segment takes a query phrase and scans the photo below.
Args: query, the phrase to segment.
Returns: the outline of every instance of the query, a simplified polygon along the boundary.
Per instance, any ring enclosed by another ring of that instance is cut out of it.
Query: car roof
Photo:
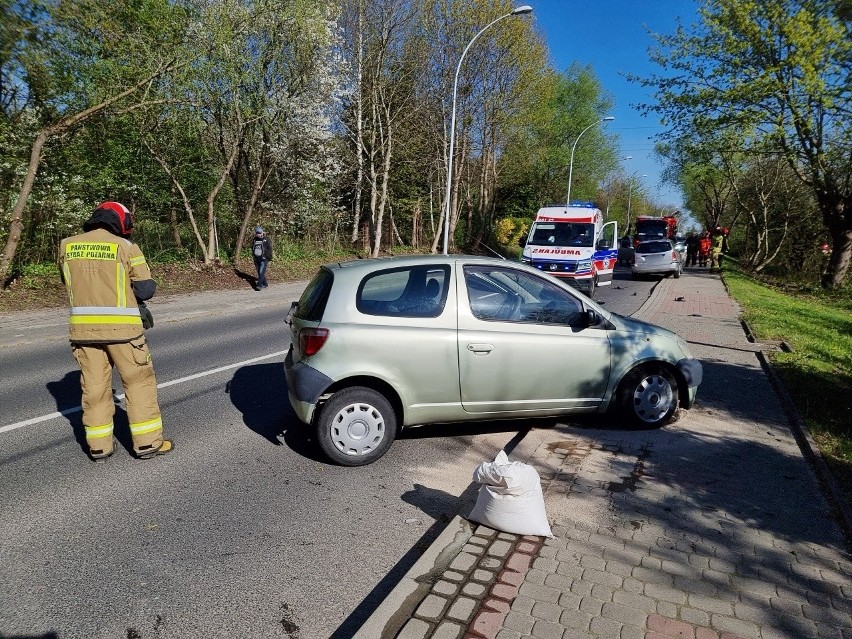
[[[503,266],[532,273],[538,276],[550,277],[558,286],[570,289],[570,284],[549,275],[541,270],[515,260],[484,256],[464,254],[412,254],[375,258],[354,259],[340,262],[327,263],[320,268],[336,274],[349,283],[353,283],[373,271],[380,269],[434,264],[436,266],[445,265],[455,261],[459,266],[471,264],[489,264],[495,266]],[[593,300],[587,300],[586,303],[607,319],[612,314]]]
[[[416,265],[445,264],[451,261],[470,263],[481,263],[504,264],[509,263],[515,266],[523,266],[516,261],[490,257],[464,254],[412,254],[406,255],[373,258],[355,259],[325,264],[324,268],[331,270],[343,269],[372,270],[378,268],[390,268]]]

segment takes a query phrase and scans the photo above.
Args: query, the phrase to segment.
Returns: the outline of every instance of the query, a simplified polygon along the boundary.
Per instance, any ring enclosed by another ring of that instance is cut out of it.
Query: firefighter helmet
[[[89,230],[98,225],[105,225],[112,231],[117,234],[123,236],[128,236],[132,233],[134,218],[133,213],[121,203],[112,201],[107,201],[98,205],[90,218],[84,225],[84,230]]]

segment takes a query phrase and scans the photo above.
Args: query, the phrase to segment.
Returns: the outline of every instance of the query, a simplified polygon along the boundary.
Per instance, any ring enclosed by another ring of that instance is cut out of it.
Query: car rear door
[[[524,413],[547,415],[587,409],[600,405],[607,387],[611,364],[610,343],[606,329],[584,327],[585,304],[579,297],[565,290],[549,277],[506,265],[468,264],[457,271],[459,380],[463,409],[472,413]]]

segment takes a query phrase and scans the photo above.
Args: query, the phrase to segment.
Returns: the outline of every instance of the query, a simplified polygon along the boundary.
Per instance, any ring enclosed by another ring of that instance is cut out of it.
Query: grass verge
[[[731,294],[743,308],[743,317],[759,341],[783,341],[790,346],[792,352],[774,352],[769,355],[772,365],[784,383],[848,502],[852,505],[852,291],[848,288],[830,292],[778,282],[759,280],[733,266],[725,265],[725,281]]]

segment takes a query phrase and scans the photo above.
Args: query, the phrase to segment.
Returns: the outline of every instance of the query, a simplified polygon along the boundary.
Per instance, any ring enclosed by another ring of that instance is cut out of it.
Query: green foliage
[[[371,182],[381,196],[384,147],[390,156],[382,248],[397,251],[430,246],[443,211],[447,142],[447,97],[458,57],[473,33],[514,5],[508,0],[380,2],[289,0],[191,0],[175,3],[168,0],[37,0],[28,3],[0,0],[3,10],[0,103],[0,242],[8,238],[9,215],[20,190],[33,140],[40,129],[115,95],[174,59],[178,65],[137,92],[48,140],[26,211],[24,229],[12,268],[19,273],[26,264],[51,262],[60,239],[77,233],[96,204],[109,198],[123,202],[137,214],[134,237],[152,261],[167,264],[206,258],[234,259],[243,225],[266,225],[280,247],[294,243],[328,251],[351,238],[357,161],[353,150],[356,31],[342,18],[363,5],[365,11],[364,50],[369,56],[381,51],[388,25],[397,24],[384,54],[379,83],[368,73],[361,76],[368,134],[363,153],[376,155],[377,177],[362,176],[362,213],[369,208]],[[546,45],[530,20],[516,17],[501,22],[472,47],[463,67],[460,86],[457,148],[460,222],[455,237],[466,243],[489,241],[496,219],[529,217],[543,202],[564,197],[571,139],[612,105],[590,68],[573,67],[561,75],[548,69]],[[573,184],[578,197],[594,196],[598,181],[613,167],[614,145],[602,127],[587,132],[577,149]],[[208,247],[208,200],[217,240]],[[394,21],[406,11],[412,17],[404,30]],[[229,171],[226,166],[234,147],[239,151]],[[224,174],[222,190],[213,191]],[[387,107],[388,119],[376,115]]]
[[[637,81],[656,89],[657,103],[644,108],[658,113],[671,128],[666,137],[678,147],[670,158],[679,163],[673,172],[688,192],[693,211],[714,221],[737,212],[727,211],[738,180],[754,162],[752,155],[771,153],[785,160],[817,207],[799,212],[820,219],[835,249],[835,255],[828,266],[824,284],[837,286],[845,279],[852,250],[852,216],[847,215],[852,205],[852,156],[847,152],[852,141],[852,120],[847,116],[852,106],[852,85],[849,81],[849,64],[852,59],[852,25],[841,3],[831,0],[706,0],[700,9],[700,22],[659,38],[660,46],[651,55],[665,73]]]
[[[514,259],[519,258],[520,252],[519,239],[526,236],[532,223],[532,218],[526,217],[505,217],[497,220],[492,232],[493,240],[490,246],[502,255]]]
[[[54,263],[31,263],[23,266],[21,272],[24,277],[59,277],[59,271],[57,265]]]
[[[528,218],[513,218],[508,217],[500,219],[496,222],[494,232],[494,237],[499,244],[506,246],[517,246],[518,240],[523,236],[527,234],[530,226],[530,222]]]
[[[744,309],[744,318],[760,340],[783,340],[791,346],[792,352],[773,352],[771,359],[824,452],[848,466],[852,465],[852,286],[828,292],[792,286],[787,283],[756,279],[728,265],[724,278],[731,293]]]
[[[506,175],[507,182],[523,192],[534,194],[536,202],[524,212],[529,215],[542,205],[565,200],[566,196],[572,146],[583,129],[604,117],[612,106],[613,99],[603,88],[591,68],[574,65],[561,74],[551,72],[543,76],[533,87],[523,113],[523,125],[513,130],[502,162]],[[599,183],[616,168],[616,141],[606,133],[606,125],[602,124],[586,131],[575,148],[572,182],[572,199],[594,200]],[[506,204],[506,212],[518,210],[510,199]]]

